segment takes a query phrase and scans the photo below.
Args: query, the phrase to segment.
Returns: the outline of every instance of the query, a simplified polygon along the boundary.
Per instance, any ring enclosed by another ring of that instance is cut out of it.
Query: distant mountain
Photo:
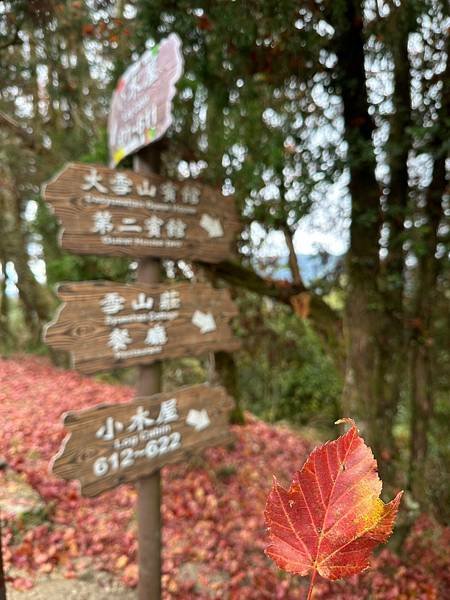
[[[301,275],[305,285],[316,279],[323,277],[335,270],[344,258],[342,254],[338,256],[329,254],[309,255],[298,254],[297,257]],[[289,266],[287,256],[268,259],[265,265],[262,260],[257,267],[257,271],[262,275],[278,280],[292,280],[292,275]]]

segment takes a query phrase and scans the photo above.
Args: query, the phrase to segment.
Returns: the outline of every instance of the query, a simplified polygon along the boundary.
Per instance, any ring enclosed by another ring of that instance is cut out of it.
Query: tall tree
[[[49,319],[52,298],[43,284],[46,271],[48,282],[53,283],[57,274],[60,278],[77,277],[77,271],[98,277],[112,269],[105,262],[62,255],[57,247],[55,220],[41,202],[39,194],[40,185],[68,160],[73,160],[96,150],[94,142],[103,140],[114,68],[113,56],[119,61],[129,57],[127,20],[117,10],[114,2],[96,2],[19,0],[0,2],[0,58],[2,66],[0,100],[1,179],[3,184],[0,191],[0,256],[2,287],[0,328],[1,341],[12,341],[15,335],[8,316],[13,303],[7,295],[6,289],[16,282],[19,305],[32,340],[39,340],[40,328]],[[7,287],[8,272],[11,279]],[[125,269],[115,268],[122,273]]]
[[[442,89],[440,103],[434,118],[434,124],[427,148],[431,164],[431,173],[428,188],[422,193],[417,206],[420,217],[417,246],[416,284],[412,300],[413,329],[411,337],[411,406],[412,418],[410,464],[410,485],[416,496],[420,496],[426,482],[426,476],[429,427],[433,416],[437,392],[435,380],[438,357],[436,350],[436,326],[437,314],[435,308],[439,279],[444,270],[445,253],[448,248],[448,233],[446,245],[439,232],[443,215],[443,200],[445,196],[448,204],[449,193],[446,163],[449,155],[450,121],[450,35],[446,41],[447,62],[442,79]],[[443,4],[443,16],[449,16],[449,5]],[[447,339],[450,343],[450,331],[447,330]]]
[[[282,300],[306,290],[296,258],[293,240],[299,224],[317,200],[326,197],[335,181],[348,182],[342,201],[350,204],[348,249],[343,290],[345,297],[344,323],[345,357],[342,361],[341,315],[326,304],[323,287],[310,287],[311,307],[310,321],[328,342],[337,338],[336,363],[344,366],[346,383],[343,404],[347,410],[365,417],[368,436],[389,481],[398,476],[395,428],[402,399],[411,398],[411,461],[421,457],[419,470],[423,473],[434,391],[429,382],[432,361],[423,348],[433,348],[432,295],[439,293],[439,273],[448,268],[443,223],[448,142],[446,104],[448,49],[448,12],[441,0],[320,0],[256,2],[218,3],[204,0],[195,9],[183,2],[169,7],[163,2],[137,2],[141,31],[140,44],[148,37],[156,40],[174,30],[183,39],[186,71],[178,103],[168,168],[185,170],[236,193],[248,225],[240,243],[241,263],[218,265],[216,275],[233,283]],[[283,234],[294,284],[286,289],[274,287],[250,273],[257,254],[251,229],[256,225]],[[414,335],[416,327],[426,327],[426,337]],[[419,485],[413,485],[417,497],[424,499]]]

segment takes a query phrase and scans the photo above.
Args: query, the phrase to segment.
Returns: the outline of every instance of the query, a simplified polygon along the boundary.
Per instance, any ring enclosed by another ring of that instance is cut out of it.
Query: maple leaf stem
[[[312,594],[316,577],[317,573],[317,570],[314,570],[312,573],[310,581],[310,583],[306,600],[311,600],[312,598]]]

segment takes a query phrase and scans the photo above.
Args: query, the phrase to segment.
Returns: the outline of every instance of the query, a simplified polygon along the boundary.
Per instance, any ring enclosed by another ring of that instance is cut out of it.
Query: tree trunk
[[[215,366],[220,382],[225,388],[232,398],[234,398],[236,403],[230,417],[231,422],[235,424],[245,424],[245,418],[239,395],[237,376],[237,369],[234,355],[223,351],[214,353]]]
[[[410,455],[409,486],[415,498],[423,503],[426,498],[425,490],[426,486],[426,463],[428,448],[428,431],[434,405],[434,398],[432,377],[432,353],[430,348],[425,344],[417,340],[412,343],[411,354],[411,378],[412,382],[411,395],[411,434]]]
[[[438,231],[443,212],[443,197],[448,189],[446,166],[450,133],[450,36],[447,36],[447,62],[445,71],[442,77],[443,87],[441,105],[438,116],[438,124],[431,149],[433,156],[433,176],[427,193],[424,213],[426,224],[422,238],[423,250],[418,261],[415,307],[412,322],[415,327],[415,333],[412,337],[411,352],[411,376],[412,380],[411,401],[411,430],[409,486],[417,500],[426,503],[425,484],[429,428],[434,409],[435,397],[433,382],[433,366],[435,362],[433,336],[434,303],[441,261],[437,257]]]
[[[22,226],[20,204],[15,188],[14,180],[8,167],[4,161],[0,170],[0,178],[3,184],[0,193],[0,211],[2,218],[0,224],[0,254],[4,259],[4,263],[11,261],[14,265],[18,278],[19,297],[24,309],[25,320],[34,339],[39,339],[41,325],[49,319],[51,304],[50,296],[47,290],[37,282],[28,264],[29,258],[27,251],[27,240]]]
[[[411,440],[410,463],[410,487],[417,499],[425,501],[424,482],[427,458],[429,425],[433,414],[435,398],[433,383],[433,366],[435,362],[433,336],[434,299],[439,272],[439,262],[436,256],[438,240],[438,228],[442,214],[441,203],[446,184],[445,154],[441,153],[439,159],[435,161],[433,178],[429,191],[426,209],[427,219],[427,226],[423,241],[426,250],[419,260],[415,315],[412,321],[416,330],[411,343],[411,377],[412,381],[411,400]]]
[[[8,298],[6,294],[6,259],[2,256],[0,263],[3,275],[0,281],[0,349],[4,350],[7,345],[8,347],[12,337],[9,325],[9,320],[8,316],[9,312],[8,302]]]
[[[383,427],[383,423],[393,424],[396,418],[400,399],[401,382],[407,369],[407,347],[404,323],[404,276],[405,254],[403,247],[404,241],[404,223],[409,210],[409,194],[408,157],[412,144],[410,129],[412,125],[411,77],[408,50],[409,33],[416,19],[411,6],[406,6],[400,11],[394,11],[388,22],[386,34],[394,63],[394,87],[392,99],[394,110],[390,123],[390,131],[387,148],[390,176],[389,191],[385,196],[383,215],[383,224],[387,227],[388,237],[386,248],[387,255],[381,263],[378,284],[380,297],[379,328],[377,348],[377,368],[374,374],[377,403],[376,421]],[[390,436],[389,442],[383,449],[384,474],[392,481],[395,471],[395,461],[398,454],[393,436]]]
[[[336,51],[338,61],[336,75],[342,98],[350,178],[349,189],[352,203],[351,212],[350,247],[347,256],[347,271],[349,279],[345,315],[345,331],[347,343],[347,363],[343,405],[348,416],[358,416],[365,421],[369,441],[377,458],[393,452],[392,420],[391,415],[380,408],[385,404],[375,376],[379,368],[379,318],[382,307],[378,287],[379,265],[379,240],[381,220],[379,187],[375,175],[376,164],[372,138],[374,125],[368,109],[368,98],[366,82],[362,8],[357,0],[346,0],[331,6],[329,18],[336,31]]]
[[[293,241],[293,234],[291,230],[287,224],[283,229],[284,236],[288,250],[289,265],[294,285],[302,286],[303,284],[302,278],[300,272],[297,255],[296,254]]]
[[[229,394],[235,401],[235,406],[230,416],[231,423],[240,425],[245,424],[245,418],[243,409],[240,400],[238,381],[238,371],[234,354],[223,351],[219,351],[210,354],[210,362],[209,366],[211,376],[207,378],[213,382],[223,385]],[[217,278],[214,271],[207,269],[205,265],[194,265],[197,281],[205,281],[209,283],[214,287],[217,287]]]

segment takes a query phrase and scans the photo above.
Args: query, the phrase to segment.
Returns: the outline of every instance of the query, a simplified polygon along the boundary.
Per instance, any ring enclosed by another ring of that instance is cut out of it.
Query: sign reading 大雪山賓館
[[[79,163],[70,163],[48,183],[43,186],[43,196],[52,208],[62,225],[60,243],[62,248],[76,253],[115,256],[150,257],[195,260],[208,263],[217,263],[234,255],[234,243],[240,224],[233,198],[224,196],[219,192],[194,180],[175,181],[156,175],[141,176],[133,172]]]

